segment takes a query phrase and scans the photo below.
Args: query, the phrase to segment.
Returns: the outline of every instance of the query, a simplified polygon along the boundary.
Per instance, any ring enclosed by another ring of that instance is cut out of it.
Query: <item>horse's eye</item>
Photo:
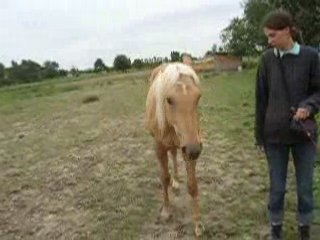
[[[168,104],[171,105],[173,104],[173,102],[172,98],[168,97],[167,100]]]

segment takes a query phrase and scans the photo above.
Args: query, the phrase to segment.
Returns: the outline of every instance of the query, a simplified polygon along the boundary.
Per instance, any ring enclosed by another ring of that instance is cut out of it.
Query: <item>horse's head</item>
[[[199,79],[193,68],[191,56],[185,56],[183,60],[184,64],[180,63],[174,63],[164,64],[154,69],[149,80],[150,85],[146,103],[146,126],[154,137],[159,141],[163,141],[170,145],[175,144],[179,144],[185,157],[195,160],[200,155],[202,148],[201,140],[199,134],[199,125],[198,104],[201,96]]]
[[[199,87],[199,80],[196,75],[190,67],[190,71],[191,72],[180,72],[178,78],[172,86],[167,90],[164,101],[165,107],[164,107],[166,119],[168,124],[173,127],[180,142],[180,146],[182,150],[183,154],[185,154],[187,158],[194,160],[197,159],[200,154],[202,149],[202,145],[201,140],[199,134],[199,122],[198,105],[201,94]],[[187,65],[186,68],[189,68]]]

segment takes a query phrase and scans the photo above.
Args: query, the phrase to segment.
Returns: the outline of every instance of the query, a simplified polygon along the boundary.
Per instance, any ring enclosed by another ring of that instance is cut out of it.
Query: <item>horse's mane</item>
[[[156,121],[156,125],[161,136],[165,129],[166,124],[166,120],[164,108],[165,99],[167,91],[170,89],[179,81],[181,74],[191,77],[195,86],[199,86],[200,82],[198,77],[194,70],[190,66],[180,63],[172,63],[157,67],[151,74],[149,81],[151,85],[150,88],[147,101],[147,111],[152,111],[150,104],[153,98],[155,102],[154,106],[155,108],[153,121]]]

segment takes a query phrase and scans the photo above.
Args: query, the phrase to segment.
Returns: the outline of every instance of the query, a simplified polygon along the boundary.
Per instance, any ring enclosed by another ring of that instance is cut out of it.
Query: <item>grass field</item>
[[[184,162],[179,158],[181,178],[181,189],[179,193],[169,191],[173,206],[173,218],[168,222],[161,222],[158,218],[162,200],[158,165],[154,155],[152,139],[143,127],[143,115],[147,90],[146,82],[148,71],[110,76],[102,75],[74,80],[66,79],[0,89],[0,239],[120,239],[193,239],[191,216],[191,202],[186,190]],[[201,75],[203,96],[200,103],[201,113],[201,124],[204,134],[204,150],[198,161],[197,172],[199,179],[201,212],[206,231],[202,239],[223,239],[246,240],[268,239],[268,229],[266,205],[268,186],[267,166],[264,157],[257,152],[254,146],[253,132],[254,92],[254,71],[245,71],[241,73],[206,73]],[[295,214],[296,202],[294,172],[291,163],[286,202],[285,233],[286,239],[297,240]],[[320,171],[318,166],[316,170],[315,190],[317,207],[313,231],[320,237]]]

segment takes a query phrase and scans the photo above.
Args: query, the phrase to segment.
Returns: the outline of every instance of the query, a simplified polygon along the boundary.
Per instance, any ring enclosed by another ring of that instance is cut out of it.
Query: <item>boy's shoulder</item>
[[[310,46],[302,45],[300,45],[300,51],[302,55],[307,55],[315,57],[315,56],[319,56],[319,55],[318,51],[314,48]]]
[[[275,56],[274,52],[274,48],[270,48],[268,49],[262,54],[262,58],[264,61],[268,61],[272,59],[273,60]]]

